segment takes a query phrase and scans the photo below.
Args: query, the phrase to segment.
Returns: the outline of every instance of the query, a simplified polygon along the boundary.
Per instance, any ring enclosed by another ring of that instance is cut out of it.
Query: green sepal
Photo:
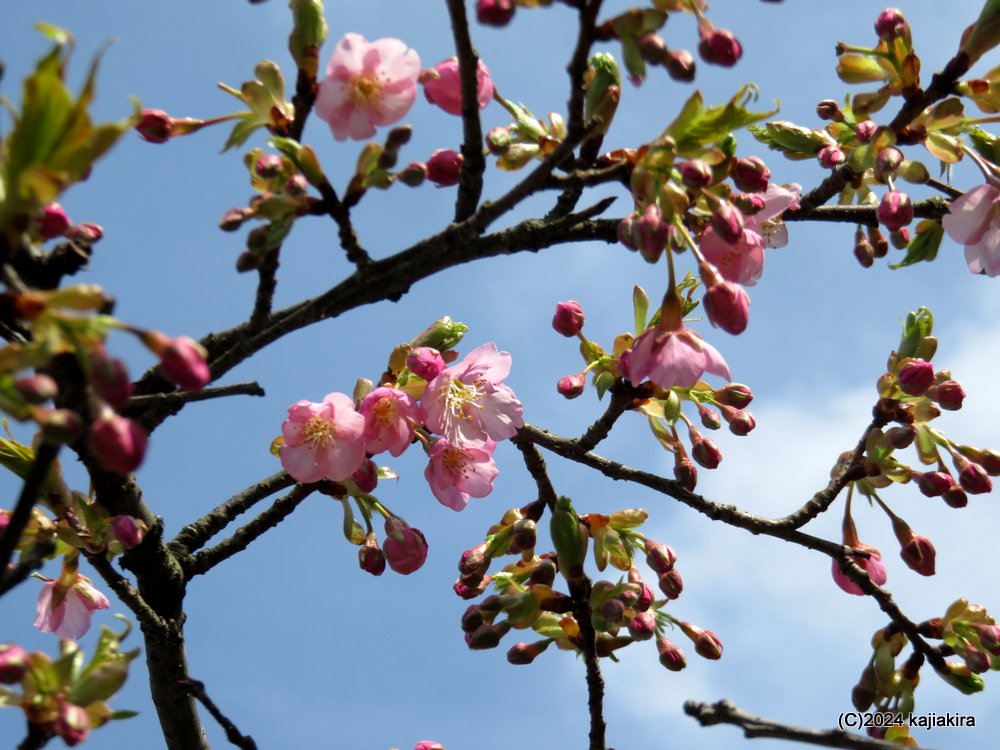
[[[907,253],[900,262],[889,266],[893,270],[924,261],[930,262],[935,259],[944,235],[943,227],[940,221],[930,220],[923,220],[918,224],[917,229],[907,246]]]
[[[604,394],[612,387],[616,379],[613,373],[606,370],[599,372],[595,372],[593,382],[597,392],[599,400],[603,398]]]
[[[933,315],[927,307],[921,307],[914,311],[909,313],[903,324],[903,334],[897,350],[900,358],[912,357],[921,340],[926,336],[932,335],[933,329]]]

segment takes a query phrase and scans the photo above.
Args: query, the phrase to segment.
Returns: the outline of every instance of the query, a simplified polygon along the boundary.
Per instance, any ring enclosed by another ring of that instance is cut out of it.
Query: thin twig
[[[279,264],[280,245],[264,255],[257,268],[258,276],[258,283],[253,310],[248,323],[250,328],[257,329],[263,326],[270,316],[277,284],[277,279],[276,275]]]
[[[765,737],[800,742],[827,747],[842,748],[853,750],[898,750],[900,744],[871,738],[837,729],[817,730],[790,725],[750,714],[738,708],[730,701],[725,700],[710,704],[688,701],[684,705],[684,712],[696,719],[703,726],[711,726],[721,724],[732,724],[743,729],[744,736],[751,739]]]
[[[133,613],[141,624],[158,628],[168,627],[165,622],[146,602],[128,579],[121,575],[101,553],[87,555],[88,561],[115,592],[118,597]]]
[[[345,250],[347,259],[359,269],[364,267],[371,263],[371,259],[367,252],[360,244],[351,221],[349,208],[339,198],[336,191],[330,183],[325,180],[318,188],[321,194],[327,212],[334,220],[338,226],[338,231],[341,247]]]
[[[269,507],[248,523],[236,530],[233,535],[216,545],[198,553],[188,560],[185,566],[187,578],[206,573],[220,563],[247,548],[252,542],[277,525],[291,514],[300,503],[316,490],[316,485],[303,485],[299,484],[290,493],[278,499]]]
[[[635,390],[624,381],[618,380],[612,388],[610,402],[604,414],[588,427],[584,434],[575,442],[578,449],[584,452],[590,451],[608,436],[615,423],[634,402],[636,395]]]
[[[30,552],[14,566],[7,569],[6,573],[0,580],[0,596],[21,583],[29,577],[32,572],[41,568],[47,559],[55,550],[56,546],[53,540],[46,539],[36,542],[32,547]]]
[[[461,91],[463,131],[463,142],[461,150],[464,159],[456,201],[455,222],[461,222],[473,215],[478,205],[483,186],[483,174],[487,165],[483,151],[483,137],[477,93],[478,89],[478,72],[479,58],[473,47],[470,35],[465,0],[447,0],[447,4],[459,67]]]
[[[8,566],[22,534],[31,518],[33,508],[41,492],[50,470],[58,455],[61,445],[42,442],[37,449],[32,463],[25,478],[15,507],[8,517],[8,523],[0,539],[0,582],[5,581],[8,575]]]
[[[236,494],[200,518],[186,525],[169,544],[171,548],[183,553],[191,553],[200,549],[214,535],[223,529],[237,517],[248,510],[261,500],[294,484],[295,480],[282,470]]]
[[[554,510],[557,496],[549,476],[543,456],[534,443],[516,436],[511,440],[521,452],[527,469],[534,480],[539,492],[539,499],[543,501],[550,510]]]
[[[257,745],[250,735],[243,735],[229,718],[225,716],[207,694],[202,682],[189,677],[185,680],[181,681],[180,685],[188,689],[191,695],[202,704],[209,713],[224,730],[227,739],[231,744],[244,750],[257,750]]]

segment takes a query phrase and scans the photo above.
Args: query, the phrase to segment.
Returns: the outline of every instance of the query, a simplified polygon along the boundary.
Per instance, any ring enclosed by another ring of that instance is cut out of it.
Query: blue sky
[[[450,749],[583,746],[586,736],[583,664],[563,653],[546,653],[529,667],[511,667],[503,657],[512,636],[493,652],[467,652],[457,623],[465,604],[451,593],[456,561],[505,511],[536,497],[515,450],[502,445],[494,493],[457,514],[437,503],[422,480],[423,462],[414,454],[390,462],[402,479],[379,487],[379,496],[428,536],[429,563],[414,575],[372,578],[356,569],[356,550],[341,539],[339,505],[317,496],[263,540],[190,586],[187,629],[191,672],[260,748],[312,746],[383,750],[434,737]],[[745,439],[717,436],[726,458],[717,472],[701,471],[699,491],[766,515],[783,515],[825,484],[829,467],[866,426],[875,386],[907,312],[923,304],[934,310],[941,345],[934,363],[950,369],[970,394],[962,411],[942,418],[941,429],[971,445],[1000,447],[993,373],[1000,352],[995,281],[967,273],[960,248],[946,239],[936,264],[895,271],[860,268],[853,259],[851,226],[791,226],[789,246],[768,253],[764,276],[752,290],[751,327],[735,338],[702,324],[700,330],[727,358],[735,379],[754,388],[757,430]],[[605,344],[631,325],[630,294],[635,282],[660,295],[666,275],[618,246],[594,244],[484,261],[423,281],[398,303],[383,303],[292,335],[229,373],[223,383],[257,379],[269,396],[196,403],[157,431],[139,478],[147,501],[171,531],[279,467],[267,449],[292,401],[351,391],[356,377],[378,377],[390,349],[445,313],[470,325],[465,350],[491,340],[514,357],[509,383],[523,400],[526,420],[562,434],[577,434],[602,411],[592,394],[568,403],[554,394],[555,380],[580,368],[575,346],[548,328],[556,300],[579,299],[588,314],[587,334]],[[652,513],[646,532],[676,548],[686,591],[670,611],[718,633],[727,648],[720,663],[690,657],[688,670],[673,675],[658,665],[653,645],[626,648],[621,664],[604,664],[610,745],[635,750],[666,745],[730,748],[746,744],[733,728],[700,729],[679,710],[684,699],[730,699],[751,712],[818,727],[833,725],[869,655],[868,637],[886,622],[872,600],[842,594],[830,580],[828,559],[784,543],[721,526],[667,500],[550,459],[554,485],[583,512],[642,506]],[[62,201],[74,221],[96,221],[107,231],[83,280],[102,285],[118,299],[117,315],[132,323],[196,337],[243,320],[253,302],[253,278],[234,273],[243,235],[218,232],[218,218],[252,194],[239,151],[218,155],[226,133],[220,128],[155,147],[131,135]],[[36,1],[6,5],[0,39],[5,95],[18,99],[18,83],[46,46],[30,26],[39,19],[71,29],[79,42],[69,79],[79,82],[89,56],[112,36],[99,78],[97,117],[112,120],[130,112],[129,95],[176,116],[208,117],[231,111],[234,101],[214,87],[219,80],[238,87],[260,59],[274,59],[291,77],[285,3],[168,3]],[[731,71],[701,67],[697,84],[708,101],[722,101],[749,79],[760,86],[762,110],[780,98],[783,118],[816,127],[815,102],[846,93],[834,74],[836,41],[867,43],[880,5],[863,2],[777,4],[718,0],[709,16],[743,41],[745,58]],[[894,508],[938,546],[938,576],[924,580],[904,567],[884,518],[862,506],[855,515],[864,540],[881,548],[889,566],[889,588],[914,620],[941,614],[957,595],[999,609],[997,569],[981,562],[1000,520],[994,498],[980,495],[959,512],[898,487],[888,497]],[[519,14],[506,31],[474,27],[474,41],[504,95],[542,114],[563,109],[572,12],[562,6]],[[428,67],[452,54],[444,3],[327,2],[330,37],[323,59],[343,33],[402,38]],[[403,248],[450,220],[454,191],[429,186],[369,194],[354,213],[359,236],[375,258]],[[328,287],[350,272],[329,221],[299,221],[283,252],[277,304],[284,305]],[[1000,689],[988,674],[986,692],[964,699],[928,671],[917,693],[917,710],[975,714],[978,728],[921,735],[927,746],[988,746],[1000,740]],[[638,90],[628,86],[605,148],[635,146],[658,135],[693,88],[655,74]],[[942,13],[937,3],[904,4],[927,77],[947,60],[981,3],[963,0]],[[140,710],[140,717],[96,731],[88,748],[158,747],[159,733],[140,663],[113,706]],[[413,161],[460,142],[461,124],[420,97],[408,117],[415,134],[400,158]],[[635,466],[670,474],[671,461],[632,415],[600,452]],[[37,586],[31,582],[4,598],[4,639],[53,652],[57,639],[31,629]],[[337,187],[347,183],[359,145],[335,143],[323,123],[311,121],[305,135]],[[753,147],[745,133],[740,142],[766,159],[777,181],[816,184],[820,170]],[[696,28],[690,18],[672,18],[663,33],[669,45],[694,48]],[[110,345],[139,374],[152,360],[129,340],[118,336]],[[2,711],[0,737],[20,737],[21,714]],[[513,178],[490,169],[486,195],[501,195]],[[806,530],[835,538],[839,511]],[[12,504],[18,486],[0,476],[0,506]],[[487,128],[510,120],[494,103],[482,115]],[[976,172],[959,168],[954,179],[963,189],[980,183]],[[608,215],[621,216],[631,205],[620,190]],[[546,210],[549,195],[505,220]],[[213,745],[225,746],[221,732],[207,721]],[[608,1],[605,16],[627,6]],[[591,200],[617,193],[601,187]],[[66,470],[85,489],[76,466]],[[760,750],[781,745],[756,739]]]

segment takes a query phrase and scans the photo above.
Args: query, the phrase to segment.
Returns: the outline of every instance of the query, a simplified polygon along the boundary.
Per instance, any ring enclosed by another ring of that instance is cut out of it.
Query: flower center
[[[302,429],[302,434],[305,441],[309,443],[312,450],[322,449],[330,443],[336,436],[336,428],[333,421],[320,416],[314,416],[305,422]]]
[[[443,451],[441,458],[441,463],[446,472],[454,477],[459,476],[463,477],[468,476],[468,465],[469,459],[465,452],[459,448],[454,446],[450,446]]]
[[[782,223],[780,218],[777,218],[766,221],[758,229],[766,246],[772,247],[773,243],[772,239],[778,231]]]
[[[470,384],[454,379],[450,384],[445,399],[446,406],[453,416],[465,419],[472,418],[465,411],[467,405],[481,408],[480,399],[484,396],[480,381]]]
[[[372,411],[377,425],[383,427],[394,421],[396,414],[395,403],[392,398],[386,397],[381,399],[373,406]]]
[[[382,89],[382,84],[374,74],[362,74],[353,79],[352,83],[351,96],[355,103],[367,108],[377,103],[380,98]]]

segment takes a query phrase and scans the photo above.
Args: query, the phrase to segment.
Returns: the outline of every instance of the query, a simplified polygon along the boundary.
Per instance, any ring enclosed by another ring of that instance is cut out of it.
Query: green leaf
[[[128,710],[114,710],[109,717],[110,720],[122,720],[132,718],[140,714],[138,711]]]
[[[673,137],[677,144],[676,151],[681,156],[698,156],[706,147],[720,142],[734,131],[742,128],[776,114],[781,105],[770,111],[762,112],[754,112],[747,109],[746,105],[757,97],[757,88],[752,84],[746,84],[740,88],[726,104],[705,108],[700,92],[696,92],[685,104],[679,116],[668,127],[664,134]]]
[[[642,287],[635,285],[633,292],[633,305],[635,329],[636,335],[642,334],[646,329],[649,304],[649,299]]]
[[[239,117],[234,125],[232,130],[223,147],[223,152],[235,147],[242,146],[256,130],[264,126],[266,123],[258,118],[253,112],[246,112]]]
[[[923,338],[932,334],[933,328],[933,316],[930,310],[924,306],[915,311],[909,313],[903,325],[903,335],[897,350],[900,358],[913,357],[917,347]]]
[[[898,263],[889,265],[890,269],[897,269],[925,261],[930,262],[935,259],[944,235],[942,224],[938,221],[925,220],[918,224],[917,231],[910,240],[905,257]]]
[[[973,147],[981,156],[995,164],[1000,163],[1000,138],[977,127],[972,127],[967,132]]]
[[[931,131],[927,133],[927,137],[924,144],[929,152],[941,161],[947,164],[957,163],[962,157],[962,148],[961,143],[958,138],[936,131]]]

